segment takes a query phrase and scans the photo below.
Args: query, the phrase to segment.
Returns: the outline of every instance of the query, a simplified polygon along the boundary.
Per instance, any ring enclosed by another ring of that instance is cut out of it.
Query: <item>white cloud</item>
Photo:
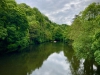
[[[74,15],[78,14],[80,11],[84,10],[84,8],[88,6],[90,3],[95,2],[100,2],[100,0],[15,0],[19,3],[23,3],[23,2],[31,6],[32,7],[36,7],[44,14],[49,17],[50,20],[60,24],[67,23],[67,24],[71,24],[72,18],[73,20]]]

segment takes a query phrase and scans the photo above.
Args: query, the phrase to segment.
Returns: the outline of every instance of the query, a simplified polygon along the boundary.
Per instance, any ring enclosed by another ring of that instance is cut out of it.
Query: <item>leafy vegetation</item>
[[[27,37],[28,31],[28,26],[29,28],[28,22],[25,16],[21,11],[21,10],[18,9],[16,2],[12,1],[13,0],[5,1],[5,2],[2,0],[2,2],[4,2],[5,7],[1,5],[0,8],[0,51],[4,50],[3,51],[7,50],[6,51],[8,52],[17,50],[19,48],[24,49],[22,48],[26,47],[27,44],[28,46],[28,35]]]
[[[76,56],[79,58],[83,58],[92,60],[95,59],[95,60],[99,65],[100,63],[100,4],[98,3],[93,3],[91,4],[83,11],[78,15],[75,16],[77,17],[75,17],[71,27],[70,28],[70,33],[68,34],[70,39],[74,41],[73,43],[73,47],[76,53]]]
[[[50,21],[47,16],[46,16],[39,11],[36,7],[32,8],[24,3],[20,4],[18,4],[13,0],[1,0],[0,5],[0,50],[1,54],[3,52],[5,52],[20,51],[27,47],[30,44],[35,44],[51,41],[55,41],[53,40],[59,41],[63,41],[64,37],[66,37],[62,34],[67,31],[66,30],[67,25],[59,25],[55,23]]]

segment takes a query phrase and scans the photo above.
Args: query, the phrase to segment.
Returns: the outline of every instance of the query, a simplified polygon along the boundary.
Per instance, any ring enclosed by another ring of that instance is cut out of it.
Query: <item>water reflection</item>
[[[90,61],[82,59],[83,60],[77,60],[77,59],[74,55],[74,53],[71,47],[67,46],[66,44],[60,43],[45,43],[47,44],[43,44],[34,46],[31,45],[27,50],[27,52],[13,54],[9,54],[5,56],[1,56],[0,59],[0,75],[100,75],[100,67],[95,65]]]
[[[35,69],[37,70],[33,71],[31,75],[66,75],[66,74],[70,75],[71,73],[69,66],[70,64],[64,60],[66,59],[67,61],[67,59],[64,55],[62,50],[59,54],[55,53],[54,53],[48,57],[48,58],[45,62],[44,60],[43,66],[39,69]]]

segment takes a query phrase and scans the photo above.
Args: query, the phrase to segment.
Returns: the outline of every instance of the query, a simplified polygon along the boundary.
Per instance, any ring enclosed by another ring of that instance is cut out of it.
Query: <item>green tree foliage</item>
[[[70,28],[71,32],[70,30],[69,38],[75,41],[73,43],[74,50],[75,48],[76,56],[79,58],[83,58],[87,59],[87,58],[91,59],[95,59],[98,63],[99,65],[100,63],[100,49],[99,51],[100,45],[99,47],[100,41],[99,42],[100,35],[99,37],[100,29],[100,15],[99,17],[100,13],[100,4],[98,3],[93,3],[89,5],[85,10],[75,17],[74,21],[73,22],[71,27]]]
[[[13,0],[1,0],[0,5],[0,52],[7,52],[18,51],[22,50],[28,46],[28,44],[43,43],[43,42],[54,41],[54,40],[58,41],[62,41],[65,36],[64,37],[64,33],[66,29],[64,29],[68,26],[67,25],[63,26],[64,25],[59,25],[50,21],[47,16],[46,16],[39,11],[36,7],[32,8],[24,3],[18,4]]]
[[[28,27],[28,22],[25,16],[17,6],[16,2],[12,0],[5,0],[5,2],[3,1],[4,3],[2,4],[6,6],[2,8],[1,6],[0,13],[0,51],[1,51],[5,52],[4,51],[8,52],[17,50],[19,49],[17,48],[22,49],[28,44],[28,35],[27,37],[28,33],[28,29],[27,31]],[[1,10],[2,9],[4,10]]]
[[[59,41],[63,40],[63,31],[66,30],[62,28],[62,25],[59,25],[50,21],[47,16],[46,16],[39,11],[36,7],[32,8],[27,5],[23,3],[18,5],[22,10],[23,10],[27,17],[27,19],[29,23],[29,28],[30,42],[33,43],[40,43],[54,40]]]

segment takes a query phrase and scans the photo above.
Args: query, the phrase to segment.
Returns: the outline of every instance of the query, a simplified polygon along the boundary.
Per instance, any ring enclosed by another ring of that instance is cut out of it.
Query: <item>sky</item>
[[[33,8],[34,7],[38,8],[40,12],[47,16],[50,20],[56,23],[61,24],[66,24],[70,25],[71,24],[73,19],[75,16],[76,15],[77,15],[82,11],[90,4],[94,2],[100,2],[100,0],[17,0],[15,1],[19,4],[20,3],[25,3],[31,7]]]

